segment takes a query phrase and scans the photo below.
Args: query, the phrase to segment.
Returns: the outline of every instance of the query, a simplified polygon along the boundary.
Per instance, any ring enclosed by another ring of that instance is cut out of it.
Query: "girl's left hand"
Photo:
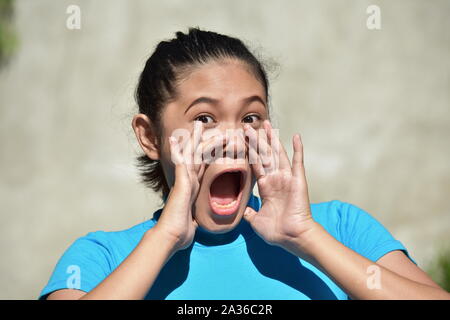
[[[270,244],[279,246],[287,249],[301,237],[318,224],[312,218],[303,161],[303,147],[299,134],[293,136],[293,152],[292,167],[285,150],[275,133],[269,121],[265,120],[263,124],[264,130],[260,130],[266,137],[258,137],[257,132],[249,125],[244,126],[245,135],[254,143],[249,143],[249,160],[254,174],[256,178],[262,203],[261,209],[257,212],[248,206],[243,216],[250,224],[257,234]]]

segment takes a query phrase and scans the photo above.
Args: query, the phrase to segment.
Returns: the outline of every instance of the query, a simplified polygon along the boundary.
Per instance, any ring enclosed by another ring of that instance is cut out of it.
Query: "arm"
[[[325,273],[346,292],[353,299],[450,299],[450,294],[436,284],[419,268],[410,261],[403,253],[398,251],[389,253],[375,263],[345,246],[333,237],[321,226],[317,225],[287,245],[286,249],[295,255],[303,257]],[[370,277],[376,277],[379,282],[376,286],[370,285]]]
[[[192,243],[198,223],[192,217],[192,206],[197,196],[200,184],[199,183],[205,168],[204,164],[196,167],[193,162],[194,151],[201,152],[203,144],[207,144],[209,140],[200,142],[198,138],[194,141],[192,137],[182,151],[176,140],[170,139],[170,149],[175,165],[175,182],[170,192],[166,203],[157,224],[151,229],[147,231],[137,246],[123,262],[96,287],[87,294],[80,290],[68,289],[59,290],[50,294],[48,299],[143,299],[152,286],[158,275],[165,264],[177,250],[184,250]],[[201,122],[194,124],[201,130]]]
[[[155,227],[148,230],[138,245],[132,252],[110,275],[91,291],[87,293],[80,290],[70,289],[59,290],[52,293],[48,296],[48,300],[62,299],[143,299],[153,284],[163,266],[175,252],[173,242]]]
[[[450,294],[439,287],[419,268],[410,262],[402,253],[392,252],[384,256],[375,263],[352,250],[338,241],[313,219],[311,213],[303,159],[303,146],[299,135],[293,136],[293,152],[292,167],[286,153],[279,140],[275,138],[273,130],[269,122],[265,120],[264,129],[267,139],[257,139],[255,130],[248,126],[244,127],[249,138],[259,142],[258,148],[265,154],[272,155],[273,159],[263,164],[264,159],[250,144],[249,151],[252,159],[258,159],[252,163],[252,169],[256,177],[260,194],[262,199],[262,205],[258,213],[248,207],[243,217],[251,224],[253,228],[267,243],[281,247],[316,266],[331,278],[350,296],[355,299],[450,299]],[[379,282],[377,286],[373,286],[369,283],[373,272],[377,274]],[[270,145],[264,141],[271,141]]]

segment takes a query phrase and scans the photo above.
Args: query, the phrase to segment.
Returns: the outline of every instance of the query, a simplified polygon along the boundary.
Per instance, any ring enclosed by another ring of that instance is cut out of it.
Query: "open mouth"
[[[210,191],[209,198],[210,206],[215,214],[224,216],[225,215],[230,215],[236,212],[239,207],[242,196],[242,191],[244,183],[244,178],[245,172],[240,170],[233,169],[229,169],[218,174],[214,179],[210,187]]]

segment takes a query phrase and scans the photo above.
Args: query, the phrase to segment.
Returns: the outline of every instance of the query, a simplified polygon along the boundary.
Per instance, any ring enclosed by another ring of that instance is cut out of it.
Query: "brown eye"
[[[261,118],[257,115],[249,115],[243,118],[243,120],[244,123],[253,123],[259,120],[261,120]]]
[[[193,120],[197,121],[201,121],[201,122],[206,124],[214,122],[214,120],[211,116],[207,115],[201,115],[197,117]]]

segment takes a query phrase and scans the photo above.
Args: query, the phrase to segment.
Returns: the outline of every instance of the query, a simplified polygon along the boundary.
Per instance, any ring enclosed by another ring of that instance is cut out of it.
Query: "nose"
[[[239,159],[245,159],[247,150],[247,147],[245,141],[245,137],[244,132],[242,126],[237,128],[227,129],[225,133],[224,146],[223,145],[224,153],[224,157],[234,159],[234,160]]]
[[[215,160],[221,158],[227,158],[235,160],[240,159],[245,160],[248,149],[245,139],[244,131],[242,126],[232,125],[223,125],[219,129],[215,129],[214,133],[209,131],[208,137],[215,136],[215,141],[213,149],[211,155]]]

